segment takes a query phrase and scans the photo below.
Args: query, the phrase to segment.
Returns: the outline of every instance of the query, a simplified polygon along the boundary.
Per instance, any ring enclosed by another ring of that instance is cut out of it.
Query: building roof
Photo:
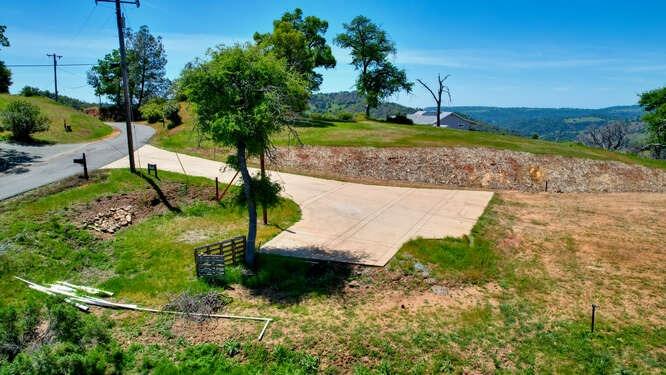
[[[410,119],[416,124],[433,125],[437,123],[437,118],[436,113],[432,112],[426,111],[421,110],[411,114],[406,115]],[[445,118],[455,113],[453,112],[440,112],[440,120]]]

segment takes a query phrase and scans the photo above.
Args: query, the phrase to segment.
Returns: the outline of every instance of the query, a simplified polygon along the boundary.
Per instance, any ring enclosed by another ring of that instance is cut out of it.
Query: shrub
[[[412,125],[413,121],[403,114],[396,114],[398,115],[391,116],[387,116],[386,118],[386,122],[394,123],[399,124],[405,124]]]
[[[28,97],[37,96],[47,96],[48,92],[43,91],[36,87],[29,86],[25,86],[21,89],[20,94],[22,96]]]
[[[182,119],[179,113],[179,108],[178,103],[172,101],[168,101],[163,106],[163,114],[164,118],[168,121],[167,128],[170,129],[179,125],[182,123]]]
[[[159,121],[163,120],[163,103],[156,100],[152,100],[141,106],[139,110],[143,119],[144,119],[149,123],[155,123]]]
[[[32,133],[48,130],[49,126],[47,117],[40,113],[40,108],[24,100],[17,100],[8,104],[6,108],[1,114],[2,120],[4,124],[4,128],[12,132],[12,137],[17,140],[30,140]]]

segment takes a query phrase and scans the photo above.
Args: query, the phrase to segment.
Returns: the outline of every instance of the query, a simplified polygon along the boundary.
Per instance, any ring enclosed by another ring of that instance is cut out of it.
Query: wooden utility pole
[[[260,156],[260,163],[261,177],[263,183],[265,179],[265,153],[262,149],[262,152]],[[261,202],[262,206],[263,220],[263,224],[266,225],[268,224],[267,213],[267,206],[265,200]]]
[[[124,96],[126,111],[126,128],[129,157],[130,172],[136,173],[133,147],[132,126],[131,122],[132,116],[132,107],[129,94],[127,66],[124,33],[124,25],[121,8],[121,4],[129,4],[140,6],[139,0],[95,0],[96,4],[99,2],[108,2],[115,3],[116,16],[119,41],[119,45],[121,62],[121,71],[122,75]]]
[[[55,95],[55,99],[56,103],[58,100],[58,96],[57,75],[57,61],[63,56],[59,55],[58,56],[55,52],[52,54],[47,54],[48,57],[52,57],[53,59],[53,69],[54,77]]]
[[[451,95],[450,92],[449,87],[444,84],[444,81],[451,75],[446,75],[443,79],[438,73],[438,89],[437,94],[427,85],[421,80],[417,78],[417,82],[418,82],[429,91],[436,103],[437,111],[436,110],[437,118],[436,126],[439,127],[441,126],[440,120],[442,97],[442,93],[447,93],[450,103],[451,99]]]

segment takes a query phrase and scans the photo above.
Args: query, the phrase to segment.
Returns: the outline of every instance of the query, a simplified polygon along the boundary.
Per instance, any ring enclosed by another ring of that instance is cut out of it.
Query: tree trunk
[[[370,105],[368,104],[366,104],[366,109],[365,111],[366,119],[370,119]]]
[[[244,142],[238,142],[237,147],[237,153],[238,165],[243,181],[243,188],[247,204],[249,220],[248,223],[248,233],[246,239],[246,247],[245,262],[247,266],[253,268],[255,265],[255,247],[257,227],[257,218],[256,205],[251,186],[251,177],[247,168],[246,157],[246,148]]]
[[[437,105],[437,124],[436,122],[437,127],[441,127],[440,117],[441,111],[441,102],[438,102]]]

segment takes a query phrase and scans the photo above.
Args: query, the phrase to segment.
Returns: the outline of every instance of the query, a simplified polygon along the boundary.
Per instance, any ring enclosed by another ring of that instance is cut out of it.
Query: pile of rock
[[[111,208],[107,211],[98,213],[84,223],[86,227],[99,232],[108,233],[114,233],[120,229],[131,224],[133,217],[133,205],[128,205],[123,207]]]
[[[280,163],[272,168],[309,173],[365,180],[401,181],[449,186],[501,190],[564,192],[666,192],[666,171],[611,161],[582,159],[551,155],[539,155],[522,152],[484,148],[444,147],[400,148],[342,147],[324,147],[308,146],[302,147],[278,148],[276,158]]]

